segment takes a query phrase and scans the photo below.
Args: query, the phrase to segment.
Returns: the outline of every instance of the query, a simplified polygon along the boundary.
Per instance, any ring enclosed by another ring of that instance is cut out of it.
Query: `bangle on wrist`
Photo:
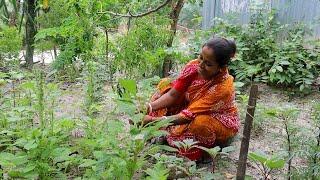
[[[166,116],[162,116],[162,118],[167,119],[169,118]]]
[[[153,110],[152,107],[150,103],[148,103],[149,111],[150,112],[154,111]]]

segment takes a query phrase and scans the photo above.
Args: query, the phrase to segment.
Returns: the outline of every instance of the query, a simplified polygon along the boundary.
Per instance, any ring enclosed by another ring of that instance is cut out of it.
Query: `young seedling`
[[[194,139],[185,139],[182,141],[175,141],[174,144],[178,149],[183,151],[186,152],[186,151],[196,147],[196,144],[198,144],[198,142],[193,140]]]
[[[257,152],[250,152],[248,156],[256,165],[264,180],[266,180],[270,179],[270,176],[273,171],[277,169],[280,169],[284,167],[286,161],[277,155],[273,155],[269,156],[264,153],[265,152],[259,151],[255,151]]]
[[[45,93],[44,95],[45,88],[44,83],[45,85],[44,72],[41,70],[37,70],[36,72],[37,76],[36,87],[36,91],[37,103],[36,108],[39,118],[40,122],[40,126],[42,129],[46,127],[45,116]]]
[[[268,114],[271,116],[275,117],[280,120],[284,127],[285,133],[285,142],[286,150],[288,154],[288,161],[287,176],[289,180],[291,179],[292,173],[292,161],[295,156],[295,152],[297,149],[298,144],[297,143],[297,136],[299,129],[295,124],[295,121],[299,112],[297,109],[289,107],[290,108],[284,108],[271,111],[269,110]]]
[[[230,152],[234,151],[235,149],[235,147],[234,146],[230,146],[223,148],[222,149],[218,146],[212,148],[208,148],[200,146],[197,146],[197,148],[201,149],[208,153],[212,159],[212,169],[213,167],[212,172],[216,171],[215,170],[215,163],[216,159],[219,155],[222,156],[228,156]]]
[[[167,180],[167,179],[169,175],[169,170],[166,168],[165,167],[162,163],[157,163],[154,167],[153,169],[148,168],[145,172],[148,174],[148,178],[147,176],[146,180],[152,180],[156,179],[157,180]]]

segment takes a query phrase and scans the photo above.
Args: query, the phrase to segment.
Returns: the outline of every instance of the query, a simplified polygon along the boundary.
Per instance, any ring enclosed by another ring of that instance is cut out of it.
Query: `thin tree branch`
[[[171,0],[166,0],[164,3],[153,9],[149,11],[143,13],[137,14],[132,14],[129,10],[128,14],[121,14],[110,11],[103,11],[97,13],[99,14],[110,14],[115,16],[126,17],[130,18],[131,17],[133,18],[142,17],[157,11],[168,4]]]

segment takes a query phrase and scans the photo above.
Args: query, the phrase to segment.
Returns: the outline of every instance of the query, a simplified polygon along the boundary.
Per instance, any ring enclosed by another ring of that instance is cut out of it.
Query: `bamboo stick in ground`
[[[250,137],[254,115],[258,91],[258,86],[256,85],[252,85],[250,91],[248,106],[247,108],[244,127],[243,132],[243,136],[242,138],[240,151],[238,164],[236,180],[244,180],[245,176],[246,168],[246,164],[248,152]]]

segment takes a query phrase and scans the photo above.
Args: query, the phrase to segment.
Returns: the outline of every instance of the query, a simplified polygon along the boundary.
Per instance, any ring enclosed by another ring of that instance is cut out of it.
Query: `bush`
[[[0,27],[0,67],[4,67],[8,64],[5,61],[5,57],[9,57],[10,59],[18,56],[20,49],[21,51],[22,42],[22,38],[17,29],[13,27],[8,27],[4,26],[6,27]]]
[[[203,4],[202,0],[195,0],[193,1],[189,1],[184,4],[184,6],[181,11],[179,18],[179,24],[180,24],[188,28],[195,29],[200,28],[202,19],[201,12]]]
[[[161,69],[162,63],[165,57],[166,53],[166,44],[168,40],[168,31],[165,22],[144,23],[150,21],[160,21],[156,18],[152,19],[153,18],[146,17],[141,19],[137,20],[135,26],[129,31],[127,35],[122,36],[118,37],[117,42],[117,46],[113,49],[115,57],[113,65],[114,71],[119,70],[124,73],[132,77],[137,77],[148,76],[152,74],[158,69]]]
[[[21,48],[22,42],[22,38],[18,31],[15,27],[0,27],[0,53],[2,54],[7,53],[18,54]]]
[[[234,60],[229,64],[230,71],[235,77],[237,81],[248,83],[252,81],[269,83],[286,87],[299,87],[300,91],[310,89],[312,84],[319,74],[320,70],[320,59],[319,46],[315,45],[308,48],[304,47],[307,43],[305,40],[308,30],[306,26],[299,25],[288,28],[290,25],[280,25],[275,19],[275,12],[273,11],[266,13],[265,10],[259,10],[251,16],[249,24],[243,26],[230,24],[224,20],[217,19],[215,25],[211,30],[204,32],[198,32],[194,39],[195,43],[191,44],[191,48],[195,49],[201,47],[202,44],[213,35],[223,36],[229,38],[234,38],[236,41],[238,52]]]
[[[298,27],[288,33],[288,37],[281,45],[278,51],[273,54],[274,62],[268,73],[269,77],[269,82],[276,84],[280,84],[286,86],[298,86],[301,91],[310,88],[315,79],[319,75],[320,65],[319,47],[311,48],[305,48],[304,45],[305,29]]]

